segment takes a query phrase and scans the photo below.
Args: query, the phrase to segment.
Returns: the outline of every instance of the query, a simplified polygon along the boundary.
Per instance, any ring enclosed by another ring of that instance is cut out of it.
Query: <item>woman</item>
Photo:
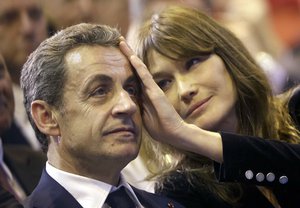
[[[157,143],[153,145],[158,166],[155,173],[158,178],[158,185],[156,191],[174,198],[188,207],[294,207],[299,206],[299,179],[300,149],[298,144],[300,140],[299,132],[288,112],[288,99],[278,99],[274,97],[265,75],[241,43],[234,35],[211,19],[198,11],[185,8],[174,7],[166,10],[155,16],[141,28],[137,52],[145,65],[135,56],[121,39],[120,48],[129,58],[142,81],[144,99],[143,108],[143,117],[146,128],[152,137],[171,146]],[[258,138],[273,138],[274,142]],[[224,180],[228,183],[219,183]],[[147,67],[152,75],[147,72]],[[156,86],[155,81],[161,89]]]

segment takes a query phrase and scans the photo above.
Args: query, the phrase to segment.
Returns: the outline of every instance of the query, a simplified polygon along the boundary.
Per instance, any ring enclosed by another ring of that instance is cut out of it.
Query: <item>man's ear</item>
[[[47,135],[52,136],[60,136],[60,129],[56,118],[54,109],[49,106],[45,101],[40,100],[36,100],[31,103],[31,111],[32,117],[36,125],[41,132]]]

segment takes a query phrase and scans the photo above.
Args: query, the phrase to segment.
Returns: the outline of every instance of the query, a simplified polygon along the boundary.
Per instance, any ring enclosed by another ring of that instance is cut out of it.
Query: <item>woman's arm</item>
[[[299,187],[300,183],[300,144],[292,144],[276,140],[269,140],[260,138],[227,133],[221,133],[223,150],[223,163],[221,164],[216,163],[215,168],[216,176],[220,181],[249,183],[259,185],[276,186],[278,185]]]

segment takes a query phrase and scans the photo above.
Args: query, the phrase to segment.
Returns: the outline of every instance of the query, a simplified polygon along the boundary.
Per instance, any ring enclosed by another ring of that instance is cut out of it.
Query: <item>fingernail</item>
[[[125,38],[122,36],[120,36],[119,39],[121,41],[125,41]]]

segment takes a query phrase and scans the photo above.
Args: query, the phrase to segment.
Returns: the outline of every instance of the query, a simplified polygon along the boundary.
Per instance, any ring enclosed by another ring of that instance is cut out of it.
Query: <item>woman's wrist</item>
[[[217,162],[222,163],[223,161],[223,154],[222,139],[220,133],[204,130],[192,124],[190,124],[184,123],[181,128],[176,140],[178,140],[178,148],[184,149],[209,158]]]

